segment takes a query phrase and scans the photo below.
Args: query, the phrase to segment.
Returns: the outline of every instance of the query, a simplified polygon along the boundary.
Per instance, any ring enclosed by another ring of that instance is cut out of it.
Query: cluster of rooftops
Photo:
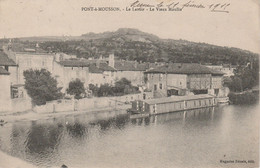
[[[105,71],[141,71],[145,73],[155,73],[182,74],[206,74],[219,75],[223,75],[225,74],[219,71],[215,70],[214,70],[203,65],[195,63],[149,63],[147,62],[143,63],[139,63],[135,61],[115,60],[114,59],[114,63],[113,67],[109,65],[108,61],[104,60],[98,60],[76,59],[67,59],[69,60],[64,60],[59,62],[59,64],[65,67],[88,67],[90,72],[93,73],[101,73]],[[4,52],[0,50],[0,66],[17,66],[17,64],[4,53]],[[0,74],[8,74],[8,73],[5,69],[0,67]]]
[[[90,61],[86,60],[64,60],[66,61],[61,61],[60,64],[66,67],[89,67],[89,71],[93,73],[99,73],[105,71],[142,71],[145,73],[155,73],[182,74],[206,74],[219,75],[223,75],[225,74],[219,71],[215,70],[214,70],[203,65],[195,63],[167,63],[163,65],[159,65],[155,63],[138,63],[134,61],[130,61],[118,60],[115,61],[114,67],[109,66],[108,63],[107,63],[103,61],[99,62],[101,60],[96,60],[96,62],[93,60]]]

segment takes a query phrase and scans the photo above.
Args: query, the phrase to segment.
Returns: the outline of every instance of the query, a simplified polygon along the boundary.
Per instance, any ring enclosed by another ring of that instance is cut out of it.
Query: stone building
[[[219,96],[221,91],[219,90],[223,89],[222,83],[222,79],[223,73],[221,72],[210,69],[202,65],[198,64],[174,63],[176,64],[170,64],[159,67],[145,72],[146,85],[148,90],[152,90],[154,97],[164,97],[173,95],[177,95],[198,94],[214,94],[215,96]]]
[[[0,97],[0,112],[10,111],[11,109],[11,90],[10,85],[11,87],[10,77],[10,73],[6,70],[4,68],[0,67],[0,94],[1,92]]]

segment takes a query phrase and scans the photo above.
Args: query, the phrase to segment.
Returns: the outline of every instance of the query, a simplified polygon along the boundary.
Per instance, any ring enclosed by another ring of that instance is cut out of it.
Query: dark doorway
[[[157,89],[157,85],[155,83],[154,87],[154,91],[158,90]]]

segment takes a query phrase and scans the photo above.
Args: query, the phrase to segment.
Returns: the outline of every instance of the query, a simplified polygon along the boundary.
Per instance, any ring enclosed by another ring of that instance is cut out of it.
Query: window
[[[199,106],[201,106],[201,100],[199,100]]]
[[[154,88],[155,92],[157,89],[157,85],[155,83]]]
[[[163,87],[161,82],[160,85],[160,89],[164,88]]]
[[[159,74],[159,80],[160,82],[163,78],[163,74]]]

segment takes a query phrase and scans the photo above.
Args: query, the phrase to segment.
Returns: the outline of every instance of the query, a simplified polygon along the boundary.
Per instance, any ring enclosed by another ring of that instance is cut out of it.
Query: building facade
[[[88,85],[89,75],[89,64],[83,61],[77,60],[66,60],[64,61],[56,62],[55,60],[54,64],[53,75],[57,81],[59,87],[62,87],[62,92],[64,92],[65,93],[67,88],[68,88],[70,82],[75,80],[78,79],[82,82],[83,82],[85,87],[89,86]]]
[[[236,66],[227,64],[223,64],[225,65],[206,65],[207,67],[217,71],[219,71],[225,74],[223,75],[229,77],[231,76],[234,76],[234,71],[236,68]]]
[[[43,53],[39,53],[21,52],[16,52],[15,55],[15,61],[18,66],[17,75],[17,84],[24,84],[25,81],[24,80],[23,72],[30,69],[45,69],[52,73],[53,73],[54,63],[54,54]]]
[[[0,94],[1,92],[0,97],[0,112],[4,112],[12,110],[11,109],[11,90],[10,85],[11,87],[10,77],[10,73],[4,69],[5,68],[0,67]]]
[[[146,83],[147,89],[152,91],[155,97],[164,97],[174,95],[186,95],[191,93],[194,94],[205,94],[210,93],[216,95],[222,87],[222,79],[223,73],[216,71],[214,71],[204,66],[197,64],[169,64],[171,65],[162,66],[145,72]]]

